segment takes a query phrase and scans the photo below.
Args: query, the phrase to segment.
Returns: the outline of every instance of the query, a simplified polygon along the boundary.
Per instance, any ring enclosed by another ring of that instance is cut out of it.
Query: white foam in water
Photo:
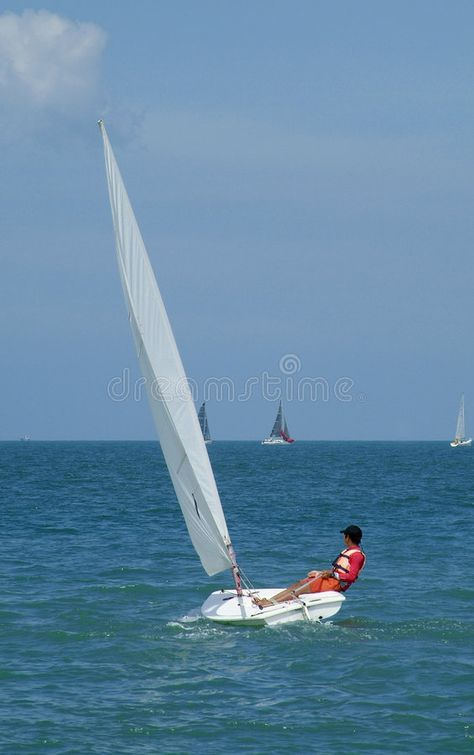
[[[202,615],[200,609],[196,608],[197,609],[192,609],[190,613],[184,615],[178,619],[174,621],[170,621],[166,624],[169,626],[181,626],[184,624],[194,623],[202,619]]]
[[[186,614],[179,620],[183,623],[190,623],[195,622],[201,619],[202,615],[200,609],[197,608],[188,614]]]

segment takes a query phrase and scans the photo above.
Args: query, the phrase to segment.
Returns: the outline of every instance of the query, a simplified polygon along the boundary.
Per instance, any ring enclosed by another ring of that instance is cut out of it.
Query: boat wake
[[[203,619],[200,608],[196,608],[189,613],[182,616],[178,621],[185,624],[194,623],[198,621]]]

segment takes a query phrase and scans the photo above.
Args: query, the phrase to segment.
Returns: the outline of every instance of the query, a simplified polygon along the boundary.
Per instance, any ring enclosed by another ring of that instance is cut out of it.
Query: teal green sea
[[[238,558],[254,585],[283,586],[314,568],[327,566],[341,549],[340,529],[352,522],[363,527],[367,566],[336,618],[323,625],[302,623],[278,628],[242,628],[215,626],[200,617],[199,606],[212,590],[231,586],[230,572],[208,578],[192,549],[157,442],[35,442],[1,443],[0,479],[2,524],[0,615],[0,753],[7,755],[44,753],[98,755],[185,753],[313,753],[333,755],[356,753],[472,753],[474,749],[474,561],[472,549],[474,502],[474,449],[451,449],[448,443],[297,442],[291,447],[263,447],[257,442],[214,442],[209,451]]]

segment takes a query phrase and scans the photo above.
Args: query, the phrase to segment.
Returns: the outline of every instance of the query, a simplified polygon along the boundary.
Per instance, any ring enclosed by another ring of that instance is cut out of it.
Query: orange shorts
[[[341,591],[341,587],[340,583],[338,579],[333,577],[319,577],[310,582],[308,586],[311,593],[317,593],[330,590],[337,591]]]

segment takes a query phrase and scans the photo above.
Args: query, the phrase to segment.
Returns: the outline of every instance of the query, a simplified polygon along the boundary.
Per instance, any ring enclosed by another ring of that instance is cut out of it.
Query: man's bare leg
[[[311,592],[310,585],[320,574],[315,573],[315,576],[307,577],[293,584],[270,599],[262,598],[254,598],[253,602],[261,608],[273,605],[275,603],[284,602],[291,599],[300,594]]]

